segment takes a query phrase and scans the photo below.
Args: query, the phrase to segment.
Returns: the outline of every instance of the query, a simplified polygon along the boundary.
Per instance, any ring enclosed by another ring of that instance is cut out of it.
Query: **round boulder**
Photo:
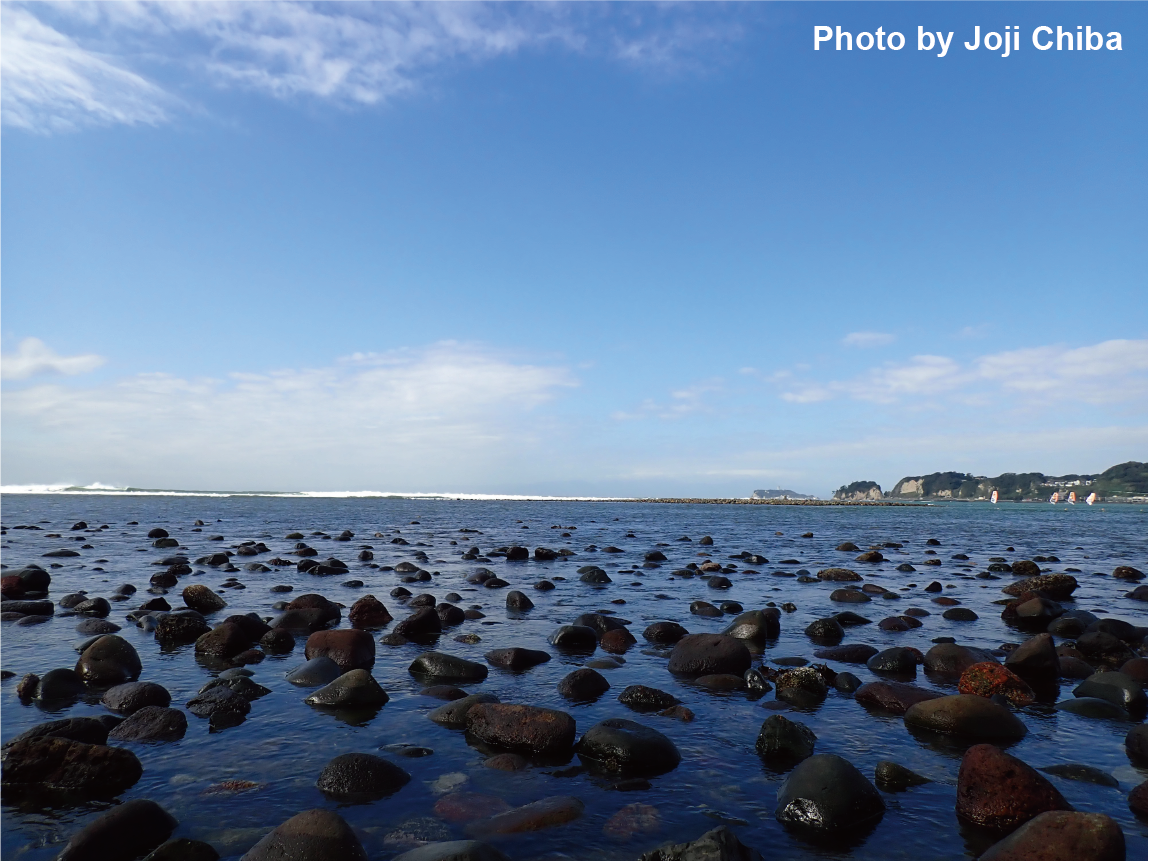
[[[660,732],[628,719],[608,719],[593,726],[584,735],[576,747],[579,757],[595,770],[631,776],[652,776],[662,774],[675,768],[681,760],[681,756],[671,740]]]
[[[1020,760],[989,744],[977,744],[968,749],[963,757],[959,771],[956,810],[959,818],[985,829],[996,832],[1009,832],[1042,812],[1072,810],[1070,806],[1055,787],[1037,771]]]
[[[668,669],[671,673],[694,677],[712,674],[729,673],[741,676],[751,665],[751,656],[745,644],[739,639],[724,635],[712,634],[694,634],[685,636],[678,641],[671,654]]]
[[[342,754],[329,761],[321,773],[316,785],[325,795],[344,802],[366,802],[385,797],[397,792],[410,781],[410,775],[390,761],[372,754],[362,753]]]
[[[880,793],[864,775],[845,759],[833,754],[821,754],[808,757],[798,765],[778,790],[775,817],[785,825],[816,837],[848,838],[865,833],[882,818],[885,808]]]

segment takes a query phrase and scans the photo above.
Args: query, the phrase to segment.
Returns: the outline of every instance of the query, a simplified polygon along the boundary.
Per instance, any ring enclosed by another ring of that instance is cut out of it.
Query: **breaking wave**
[[[0,485],[0,495],[13,494],[56,494],[115,496],[227,497],[267,497],[337,499],[344,498],[439,499],[447,500],[564,501],[601,501],[624,500],[630,498],[603,497],[465,493],[445,492],[399,492],[366,490],[358,491],[208,491],[173,489],[151,489],[112,486],[97,482],[88,485],[46,484]]]

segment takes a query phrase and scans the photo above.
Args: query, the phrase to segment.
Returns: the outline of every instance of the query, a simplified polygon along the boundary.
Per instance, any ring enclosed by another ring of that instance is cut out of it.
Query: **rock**
[[[508,858],[500,851],[483,842],[472,840],[453,840],[427,843],[394,857],[395,860],[504,860]]]
[[[143,859],[148,860],[190,860],[219,860],[220,856],[214,848],[205,842],[187,838],[177,838],[166,841]]]
[[[247,860],[290,860],[321,859],[366,860],[366,853],[349,825],[337,813],[323,809],[312,809],[293,816],[265,836],[240,858]]]
[[[789,720],[781,715],[771,715],[763,723],[756,741],[756,751],[771,765],[791,766],[809,757],[813,754],[817,737],[805,724]]]
[[[322,656],[332,659],[338,666],[342,674],[354,669],[370,670],[375,664],[375,643],[371,634],[360,629],[338,629],[314,632],[308,638],[305,648],[305,656],[308,660]]]
[[[47,672],[43,677],[37,679],[31,691],[27,695],[46,705],[62,705],[68,702],[73,702],[84,694],[86,690],[84,681],[76,671],[68,668],[58,668]]]
[[[913,786],[929,783],[928,779],[892,761],[879,761],[875,768],[875,783],[878,788],[887,792],[896,792],[903,791]]]
[[[677,698],[666,692],[643,685],[630,685],[621,692],[618,698],[619,702],[635,711],[642,712],[661,711],[682,702]]]
[[[1113,788],[1119,788],[1120,782],[1110,774],[1094,767],[1082,764],[1071,764],[1059,764],[1047,767],[1040,767],[1039,771],[1054,775],[1069,780],[1080,781]]]
[[[841,624],[833,616],[816,620],[809,624],[805,630],[805,634],[816,643],[830,646],[839,644],[844,637],[845,632]]]
[[[171,613],[160,617],[156,623],[155,634],[157,641],[171,645],[195,642],[198,638],[211,631],[210,627],[198,612],[188,611]]]
[[[691,603],[690,608],[690,613],[697,616],[708,617],[719,617],[723,616],[722,611],[711,603],[699,600]]]
[[[541,591],[549,591],[555,589],[555,585],[550,581],[545,579],[539,581],[534,584],[534,589]]]
[[[855,562],[876,563],[884,562],[886,558],[878,551],[874,550],[870,550],[862,553],[855,558]]]
[[[1086,860],[1120,860],[1125,858],[1126,850],[1124,835],[1119,825],[1107,815],[1070,811],[1048,811],[1037,815],[978,857],[983,860],[1038,860],[1061,859]]]
[[[224,621],[197,639],[195,643],[195,653],[226,659],[230,658],[248,649],[251,645],[252,639],[242,627],[232,622]]]
[[[809,708],[815,706],[825,699],[828,689],[826,682],[818,670],[810,667],[803,667],[785,671],[774,680],[778,698],[801,708]]]
[[[914,652],[907,648],[897,647],[881,651],[867,660],[867,666],[871,671],[881,674],[887,674],[904,677],[915,677],[917,664]]]
[[[548,638],[548,642],[559,648],[579,651],[584,650],[593,650],[597,647],[598,635],[594,629],[586,626],[567,625],[559,628]]]
[[[642,637],[659,646],[672,646],[685,637],[690,633],[677,623],[663,622],[661,623],[651,623],[642,633]]]
[[[572,797],[548,797],[489,818],[478,821],[470,825],[467,830],[470,834],[479,835],[511,834],[536,831],[569,822],[580,817],[585,807],[580,800]]]
[[[944,696],[939,692],[932,691],[912,685],[897,682],[877,681],[860,686],[855,692],[855,700],[864,706],[904,715],[912,705],[935,699]]]
[[[103,704],[113,711],[125,715],[130,715],[146,706],[168,707],[171,701],[170,693],[160,684],[149,682],[131,682],[112,687],[104,695],[102,699]]]
[[[507,593],[506,600],[506,606],[508,610],[520,612],[524,612],[533,608],[534,604],[524,592],[514,590]]]
[[[90,717],[76,717],[40,723],[8,741],[5,746],[21,741],[45,737],[56,737],[94,745],[106,745],[109,730],[108,726],[98,718]]]
[[[4,748],[0,757],[4,799],[7,804],[25,796],[48,792],[83,798],[112,798],[133,786],[142,775],[142,767],[136,756],[126,749],[88,744],[58,737],[42,736],[14,742]]]
[[[433,685],[423,689],[418,693],[422,696],[427,696],[442,700],[449,701],[456,700],[467,696],[467,692],[464,690],[455,686],[443,684],[444,685]]]
[[[477,682],[486,679],[488,672],[487,666],[444,653],[431,651],[423,653],[414,660],[408,669],[410,674],[417,677],[429,677],[444,682]]]
[[[5,577],[14,577],[20,579],[23,591],[35,593],[45,592],[49,589],[51,581],[50,574],[38,565],[30,564],[25,566],[5,571]]]
[[[490,665],[518,672],[526,670],[537,665],[550,661],[551,656],[543,651],[515,647],[511,648],[488,651],[484,656]]]
[[[563,697],[573,701],[592,701],[610,689],[609,682],[598,672],[589,668],[580,668],[565,676],[558,684],[558,691]]]
[[[818,754],[802,760],[778,790],[775,817],[786,826],[818,836],[845,838],[863,832],[882,818],[885,810],[884,802],[873,784],[848,761],[834,754]]]
[[[454,729],[464,729],[467,725],[467,714],[470,709],[478,704],[500,703],[495,695],[487,693],[478,693],[453,700],[433,710],[428,714],[428,718],[440,725]]]
[[[601,585],[612,583],[612,580],[605,571],[597,567],[593,567],[580,575],[580,581],[588,584]]]
[[[848,569],[836,567],[832,567],[827,569],[822,570],[817,573],[817,578],[824,581],[843,582],[851,582],[864,580],[863,578],[855,572]]]
[[[964,671],[959,681],[958,688],[959,693],[976,695],[987,699],[997,695],[1003,695],[1014,707],[1022,707],[1034,703],[1036,696],[1032,688],[1007,668],[995,663],[986,662],[972,665]]]
[[[638,857],[642,860],[759,860],[763,858],[757,851],[741,843],[732,830],[727,826],[723,825],[707,832],[694,841],[675,844],[667,843]]]
[[[620,628],[609,631],[602,635],[599,645],[604,651],[615,654],[624,654],[636,641],[633,635],[626,628]]]
[[[846,603],[863,603],[872,601],[870,596],[859,590],[852,588],[842,588],[833,591],[830,596],[831,601]]]
[[[286,674],[287,681],[295,685],[306,686],[314,686],[325,685],[332,682],[341,675],[340,668],[334,660],[325,656],[319,656],[298,666]]]
[[[1149,803],[1149,796],[1147,796],[1147,782],[1143,782],[1137,786],[1128,794],[1128,806],[1131,812],[1144,823],[1147,818],[1147,803]]]
[[[1043,633],[1031,638],[1023,643],[1006,658],[1005,667],[1024,680],[1039,684],[1056,681],[1060,675],[1060,664],[1052,636],[1047,633]]]
[[[1074,689],[1074,696],[1079,697],[1094,697],[1107,700],[1127,710],[1132,718],[1138,720],[1146,715],[1146,695],[1139,684],[1126,674],[1118,672],[1100,672],[1092,675]]]
[[[987,651],[958,645],[953,643],[942,643],[931,648],[924,656],[924,667],[927,672],[949,677],[959,677],[969,667],[975,664],[986,662],[997,662],[996,658]]]
[[[138,654],[129,642],[117,635],[106,635],[99,638],[82,653],[75,667],[75,671],[85,682],[95,685],[114,685],[137,679],[141,672],[142,667]]]
[[[1023,722],[1007,709],[989,700],[974,695],[958,694],[923,701],[910,706],[905,713],[904,720],[907,727],[935,731],[969,739],[1010,742],[1023,738],[1028,731]]]
[[[862,644],[845,644],[825,648],[814,651],[815,657],[831,661],[863,664],[871,657],[877,654],[878,650],[870,645]]]
[[[84,635],[93,635],[112,634],[121,630],[120,626],[102,619],[85,619],[75,626],[77,633]]]
[[[1049,811],[1069,811],[1071,807],[1051,783],[1030,766],[992,745],[978,744],[968,749],[963,757],[959,771],[956,810],[960,819],[993,832],[1006,832],[1012,830],[1041,813]]]
[[[699,686],[714,691],[736,691],[745,690],[744,678],[734,674],[710,674],[695,678],[694,683]],[[752,672],[749,668],[747,672]]]
[[[512,807],[499,797],[476,793],[465,792],[447,793],[437,800],[433,809],[435,816],[444,821],[454,823],[464,823],[503,813]]]
[[[362,753],[350,753],[337,756],[327,763],[320,775],[316,785],[323,794],[342,802],[361,803],[385,797],[395,793],[410,781],[410,775],[390,761],[372,754]]]
[[[624,621],[618,618],[599,613],[580,614],[573,622],[574,626],[588,627],[596,631],[596,637],[600,638],[610,631],[624,628],[629,621]]]
[[[410,616],[399,623],[394,628],[393,633],[415,641],[430,639],[442,632],[443,624],[441,617],[434,608],[421,608]]]
[[[700,676],[719,673],[732,673],[740,676],[751,666],[751,657],[748,649],[741,640],[724,635],[695,634],[682,637],[674,647],[669,660],[668,669],[671,673],[687,676]]]
[[[1139,724],[1128,732],[1125,738],[1125,748],[1127,755],[1134,766],[1144,768],[1149,754],[1149,741],[1147,741],[1147,724]]]
[[[977,620],[978,616],[975,612],[967,608],[961,607],[954,607],[947,610],[943,613],[943,618],[950,621],[959,621],[968,622]]]
[[[1069,600],[1079,584],[1073,576],[1066,574],[1047,574],[1043,575],[1035,570],[1033,575],[1006,586],[1002,591],[1008,595],[1019,596],[1027,592],[1040,592],[1050,599],[1057,601]],[[1038,569],[1034,564],[1034,570]]]
[[[220,610],[226,607],[226,601],[206,586],[197,584],[186,587],[181,593],[186,606],[206,615]]]
[[[662,822],[658,809],[653,806],[641,803],[635,803],[623,807],[608,819],[603,828],[603,834],[620,841],[628,841],[639,835],[655,833],[661,830]]]
[[[498,747],[529,752],[534,754],[560,755],[569,753],[574,743],[576,730],[575,721],[569,714],[556,710],[524,705],[495,703],[478,703],[466,712],[466,727],[468,732],[483,742]]]
[[[1087,631],[1076,640],[1076,647],[1087,660],[1096,665],[1101,665],[1106,668],[1115,669],[1136,656],[1131,649],[1121,640],[1113,635],[1103,631]]]
[[[177,741],[183,738],[187,729],[187,719],[183,712],[178,709],[153,705],[142,707],[134,712],[109,733],[109,738],[119,741],[148,742],[164,742]]]
[[[513,753],[508,752],[488,757],[484,762],[485,767],[509,772],[520,771],[524,769],[529,765],[527,760],[521,756]]]
[[[1119,670],[1123,674],[1127,675],[1134,680],[1143,688],[1147,685],[1147,675],[1149,675],[1149,661],[1145,658],[1138,657],[1130,660],[1123,664]]]
[[[1124,708],[1104,699],[1088,697],[1078,697],[1056,703],[1055,708],[1059,711],[1067,712],[1089,718],[1125,721],[1130,717]]]
[[[295,648],[295,638],[288,629],[277,628],[270,630],[260,638],[259,644],[268,654],[284,654],[289,653]]]
[[[4,612],[18,613],[23,615],[42,616],[51,616],[54,612],[54,606],[52,602],[47,600],[19,600],[13,601],[9,600],[0,602],[0,609]]]
[[[203,691],[187,702],[186,707],[196,716],[209,719],[212,727],[220,729],[235,726],[243,722],[251,708],[249,700],[226,686],[218,686]]]
[[[1119,566],[1114,569],[1112,576],[1119,579],[1129,581],[1139,581],[1145,578],[1144,573],[1133,567],[1129,566]]]
[[[379,628],[393,621],[393,617],[383,603],[378,600],[374,595],[366,595],[356,601],[349,610],[348,617],[349,621],[354,628],[361,629]]]
[[[1072,679],[1085,679],[1092,675],[1095,671],[1093,667],[1081,659],[1070,656],[1059,656],[1059,669],[1061,678]]]
[[[305,699],[306,703],[316,706],[347,708],[352,707],[375,707],[388,703],[388,696],[368,670],[356,668],[340,676]]]
[[[132,859],[140,857],[164,842],[178,825],[178,821],[154,801],[144,799],[136,799],[116,806],[100,815],[72,836],[68,843],[56,858],[63,860],[108,859]]]
[[[467,619],[465,611],[449,603],[444,602],[437,605],[435,609],[438,616],[443,627],[450,627],[460,625]]]
[[[846,672],[837,673],[832,685],[838,690],[848,693],[854,693],[861,687],[862,683],[860,679],[852,673]]]
[[[111,610],[111,606],[107,599],[100,597],[87,599],[75,605],[72,611],[79,615],[102,618],[107,616]]]
[[[769,639],[778,637],[780,632],[780,625],[776,609],[770,609],[773,613],[763,610],[752,610],[740,614],[723,630],[722,634],[730,637],[762,643]]]

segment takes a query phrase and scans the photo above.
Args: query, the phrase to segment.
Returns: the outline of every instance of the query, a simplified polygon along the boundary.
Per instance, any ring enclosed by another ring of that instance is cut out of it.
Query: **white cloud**
[[[637,420],[652,416],[666,420],[679,419],[695,413],[709,412],[713,410],[707,398],[714,393],[722,392],[725,388],[723,378],[712,378],[670,392],[670,401],[660,402],[647,398],[633,411],[615,411],[610,417],[617,421]]]
[[[1147,341],[1136,340],[1113,340],[1074,349],[1059,344],[984,355],[965,365],[947,356],[918,355],[903,363],[887,363],[849,380],[799,384],[780,394],[784,400],[794,403],[813,403],[839,396],[875,403],[892,404],[908,400],[923,402],[947,395],[966,404],[987,404],[995,397],[1015,402],[1020,398],[1075,401],[1095,404],[1146,400]]]
[[[842,340],[842,344],[848,347],[869,348],[883,346],[892,343],[895,339],[894,335],[886,333],[867,331],[849,333]]]
[[[988,336],[993,328],[988,322],[975,325],[969,325],[965,326],[957,332],[956,337],[960,339],[967,340],[981,339]]]
[[[21,380],[34,376],[51,374],[72,375],[87,373],[104,364],[105,358],[94,354],[86,354],[68,357],[59,355],[39,339],[30,337],[22,340],[15,353],[0,355],[0,379]]]
[[[136,476],[162,464],[164,475],[191,470],[184,482],[223,485],[229,472],[244,475],[238,482],[271,481],[323,485],[361,475],[380,481],[451,481],[450,469],[472,460],[517,455],[547,421],[544,417],[527,418],[560,391],[578,383],[565,367],[518,362],[482,346],[443,342],[424,349],[350,356],[327,367],[262,373],[234,373],[226,379],[187,379],[164,374],[140,374],[94,389],[44,384],[4,394],[5,469],[17,462],[50,471],[69,457],[100,479]]]
[[[453,61],[478,62],[528,49],[552,47],[660,70],[699,66],[692,56],[714,44],[741,38],[739,27],[713,28],[689,23],[679,9],[655,7],[618,12],[604,7],[561,4],[453,3],[317,3],[259,2],[78,3],[3,5],[3,80],[4,123],[46,133],[92,124],[155,123],[168,119],[178,101],[155,81],[184,69],[215,86],[253,91],[279,100],[318,99],[345,106],[372,105],[424,87],[436,70]]]

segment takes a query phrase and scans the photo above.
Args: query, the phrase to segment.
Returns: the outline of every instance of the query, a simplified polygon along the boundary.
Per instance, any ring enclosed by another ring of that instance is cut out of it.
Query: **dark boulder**
[[[187,607],[206,615],[223,609],[227,604],[225,600],[205,585],[197,584],[186,587],[182,592],[182,596]]]
[[[816,620],[809,624],[804,631],[811,640],[819,644],[829,646],[840,644],[845,634],[843,627],[835,618],[829,617]]]
[[[557,648],[578,651],[593,650],[597,647],[598,635],[596,631],[590,627],[577,625],[566,625],[558,628],[547,640]]]
[[[187,706],[188,710],[198,717],[209,719],[211,726],[218,729],[235,726],[242,723],[251,709],[249,700],[226,686],[217,686],[201,692],[188,701]]]
[[[506,606],[508,610],[520,612],[524,612],[533,608],[534,604],[525,593],[517,590],[513,590],[507,593],[506,600]]]
[[[105,723],[94,717],[74,717],[46,722],[36,725],[5,743],[6,746],[20,741],[43,737],[56,737],[94,745],[104,745],[107,741],[109,729]]]
[[[371,634],[360,629],[338,629],[320,631],[310,634],[305,646],[305,658],[310,659],[324,656],[333,660],[339,667],[342,674],[355,669],[371,670],[375,663],[375,643]]]
[[[722,633],[727,636],[762,643],[769,639],[777,638],[780,632],[779,618],[777,609],[772,608],[768,610],[756,610],[743,612],[737,616],[733,620]]]
[[[1047,633],[1043,633],[1031,638],[1023,643],[1006,658],[1005,667],[1027,682],[1038,684],[1055,682],[1060,676],[1060,664],[1052,636]]]
[[[664,710],[681,702],[679,699],[668,693],[661,690],[643,685],[629,685],[619,695],[618,699],[620,703],[638,712],[650,712]]]
[[[102,699],[103,704],[113,711],[125,715],[130,715],[146,706],[168,707],[171,700],[170,693],[161,685],[151,682],[131,682],[112,687],[104,695]]]
[[[410,781],[411,776],[404,770],[387,760],[372,754],[362,753],[350,753],[337,756],[329,761],[322,771],[316,785],[323,794],[342,802],[360,803],[382,798],[398,791]]]
[[[392,621],[393,617],[383,603],[378,600],[374,595],[366,595],[359,599],[353,604],[348,613],[348,620],[354,628],[363,629],[375,628],[384,626]]]
[[[673,648],[667,669],[672,673],[687,676],[698,676],[721,673],[731,673],[741,676],[751,665],[751,655],[742,640],[723,635],[707,634],[693,634],[681,638]]]
[[[411,640],[419,641],[434,637],[441,633],[443,627],[441,618],[434,608],[421,608],[395,626],[393,633]]]
[[[251,646],[252,638],[237,624],[225,621],[197,639],[195,643],[195,649],[196,653],[224,659],[228,659],[246,650]]]
[[[134,754],[126,749],[88,744],[58,737],[43,736],[15,742],[5,747],[0,755],[3,795],[6,803],[28,795],[51,793],[84,798],[112,798],[133,786],[142,775],[142,766]]]
[[[681,760],[681,756],[671,740],[660,732],[639,723],[626,719],[608,719],[593,726],[584,734],[575,749],[581,759],[590,766],[593,770],[626,776],[650,776],[659,775],[674,769]]]
[[[177,709],[152,705],[143,707],[136,711],[128,718],[116,726],[109,734],[109,738],[119,741],[148,742],[160,742],[177,741],[183,738],[187,729],[187,719],[183,712]]]
[[[1074,689],[1074,696],[1079,697],[1094,697],[1107,700],[1127,710],[1133,719],[1139,720],[1146,715],[1146,695],[1140,684],[1124,673],[1116,672],[1100,672],[1092,675]]]
[[[708,831],[694,841],[675,844],[668,843],[637,857],[641,860],[759,860],[763,858],[756,850],[741,843],[731,828],[724,825]]]
[[[595,670],[590,668],[579,668],[565,676],[558,684],[558,691],[564,698],[574,701],[592,701],[610,689],[609,682],[599,673]]]
[[[432,651],[423,653],[414,660],[408,669],[411,675],[422,678],[427,677],[442,682],[475,682],[485,680],[488,674],[488,668],[484,665],[444,653]]]
[[[997,662],[996,658],[988,651],[959,645],[955,643],[943,643],[935,646],[926,652],[924,659],[924,667],[927,672],[946,677],[959,677],[969,667],[975,664],[990,661]]]
[[[160,643],[171,645],[190,643],[194,643],[198,638],[211,631],[211,627],[207,624],[202,615],[197,612],[191,610],[184,612],[179,611],[163,615],[156,621],[155,636]]]
[[[128,641],[117,635],[103,635],[83,651],[75,667],[75,672],[89,684],[98,685],[115,685],[137,679],[141,672],[142,666],[137,652]]]
[[[164,842],[178,825],[178,821],[158,804],[148,799],[135,799],[116,806],[100,815],[73,835],[68,843],[56,858],[61,860],[128,859],[138,858]]]
[[[351,827],[335,812],[323,809],[312,809],[293,816],[266,835],[240,858],[247,860],[336,859],[346,860],[366,860],[366,853]]]
[[[881,819],[886,809],[881,796],[872,783],[848,761],[832,753],[809,756],[797,766],[778,790],[775,816],[782,824],[815,837],[847,838],[864,833]]]
[[[876,673],[900,677],[915,677],[917,664],[915,652],[907,648],[901,647],[895,647],[881,651],[867,660],[867,668]]]
[[[312,686],[325,685],[337,679],[341,674],[338,664],[327,656],[320,656],[309,660],[293,669],[286,674],[287,681],[295,685],[306,686]]]
[[[856,701],[864,706],[902,715],[915,704],[942,697],[941,693],[903,683],[882,681],[863,684],[854,693]]]
[[[772,715],[766,719],[761,727],[755,746],[757,752],[772,767],[789,767],[809,757],[813,754],[817,738],[813,731],[801,722],[792,721],[781,715]]]
[[[429,719],[442,726],[454,729],[464,729],[467,724],[467,714],[471,708],[479,704],[498,703],[499,699],[495,695],[488,693],[478,693],[457,698],[431,711],[428,715]]]
[[[1008,709],[990,700],[975,695],[960,694],[941,697],[920,702],[909,707],[903,718],[907,727],[949,734],[967,739],[997,742],[1011,742],[1019,740],[1026,735],[1027,729],[1023,722]]]
[[[863,664],[871,657],[877,654],[878,650],[872,646],[864,644],[844,644],[820,649],[814,651],[815,657],[831,661],[848,663]]]
[[[513,671],[523,671],[540,664],[550,661],[551,656],[543,651],[515,647],[489,651],[484,656],[489,664]]]
[[[376,707],[388,703],[389,697],[367,669],[354,669],[343,674],[305,699],[307,704],[335,708],[353,708]]]
[[[879,761],[875,768],[875,783],[877,787],[886,792],[898,792],[903,791],[913,786],[929,783],[928,779],[892,761]]]

